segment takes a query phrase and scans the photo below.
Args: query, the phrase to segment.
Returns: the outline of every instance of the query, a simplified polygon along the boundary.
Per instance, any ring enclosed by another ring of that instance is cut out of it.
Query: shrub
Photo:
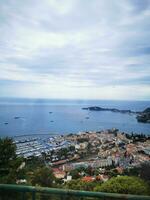
[[[117,177],[114,177],[112,178],[108,181],[104,183],[100,186],[99,185],[94,188],[95,191],[98,191],[112,193],[132,194],[141,195],[148,195],[149,193],[149,188],[148,184],[141,179],[137,177],[121,176]]]

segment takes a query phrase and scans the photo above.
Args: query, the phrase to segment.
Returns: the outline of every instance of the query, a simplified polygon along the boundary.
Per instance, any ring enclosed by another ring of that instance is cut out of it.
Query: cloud
[[[150,45],[149,35],[150,33],[150,0],[144,0],[143,1],[137,0],[103,1],[95,0],[91,1],[67,0],[27,0],[25,1],[13,0],[5,1],[0,4],[0,32],[1,36],[0,41],[0,82],[1,96],[45,97],[48,98],[65,98],[124,99],[149,99],[150,61],[149,63]],[[130,91],[135,91],[132,97]],[[89,88],[93,91],[89,93]]]

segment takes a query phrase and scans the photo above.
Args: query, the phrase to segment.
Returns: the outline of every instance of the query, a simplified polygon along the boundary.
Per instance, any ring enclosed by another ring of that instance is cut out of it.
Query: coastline
[[[62,134],[75,133],[81,131],[89,131],[87,130],[95,131],[109,129],[115,127],[122,131],[130,133],[139,133],[150,134],[150,123],[138,123],[135,114],[124,114],[116,112],[106,111],[94,112],[87,110],[82,110],[83,106],[84,107],[95,105],[104,108],[115,108],[121,110],[131,110],[135,112],[142,111],[147,108],[150,104],[150,102],[143,103],[139,102],[115,101],[110,101],[82,102],[83,103],[77,102],[75,106],[75,101],[70,101],[70,105],[65,102],[63,106],[60,101],[59,104],[60,105],[54,104],[49,105],[42,103],[39,106],[36,102],[33,106],[27,104],[25,105],[18,104],[16,105],[0,105],[0,137],[10,136],[8,137],[17,136],[39,134],[39,135],[50,134]],[[17,116],[22,116],[17,119],[14,118]],[[53,114],[49,114],[50,111]],[[9,124],[5,124],[6,121]]]
[[[133,134],[136,135],[140,135],[142,134],[146,136],[146,137],[150,137],[150,131],[149,134],[140,133],[136,132],[129,132],[120,130],[117,128],[113,128],[115,127],[108,129],[91,130],[85,130],[87,131],[82,130],[78,132],[58,133],[60,132],[54,133],[55,132],[47,133],[41,133],[25,134],[21,135],[7,136],[7,135],[2,137],[2,138],[5,137],[9,137],[13,139],[25,138],[29,139],[27,138],[41,138],[42,140],[43,136],[45,138],[61,136],[66,137],[64,136],[73,135],[77,135],[84,132],[87,133],[93,133],[93,132],[97,133],[102,132],[107,130],[111,130],[115,129],[121,131],[119,132],[131,135]]]
[[[22,156],[26,159],[29,159],[33,157],[41,157],[44,155],[47,165],[54,167],[57,166],[69,165],[76,166],[84,164],[85,165],[90,165],[99,167],[106,166],[112,166],[113,162],[120,163],[126,168],[131,166],[138,165],[146,159],[150,160],[149,159],[150,151],[150,137],[142,134],[131,134],[121,132],[117,129],[111,129],[95,132],[81,132],[74,134],[51,136],[47,138],[34,138],[13,140],[17,147],[16,153],[18,157]],[[125,151],[129,151],[132,156],[126,160]],[[130,162],[133,158],[134,155],[134,162]]]

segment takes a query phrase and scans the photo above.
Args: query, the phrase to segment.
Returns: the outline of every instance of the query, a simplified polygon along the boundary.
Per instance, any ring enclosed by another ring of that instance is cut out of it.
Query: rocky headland
[[[138,122],[149,123],[150,123],[150,106],[148,109],[147,107],[144,111],[137,115],[137,117],[136,117]]]
[[[138,122],[149,123],[150,123],[150,107],[145,109],[144,111],[137,111],[137,112],[130,110],[125,110],[113,108],[104,108],[97,106],[93,106],[89,107],[86,107],[82,108],[83,110],[96,111],[109,111],[118,113],[127,114],[135,114],[137,115],[136,118]]]

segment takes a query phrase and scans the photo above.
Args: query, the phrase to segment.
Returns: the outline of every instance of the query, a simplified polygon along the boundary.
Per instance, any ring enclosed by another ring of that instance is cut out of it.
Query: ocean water
[[[137,133],[142,133],[150,135],[150,124],[138,123],[134,114],[129,115],[129,114],[114,113],[109,111],[93,112],[95,111],[82,110],[83,107],[90,106],[98,106],[110,108],[126,109],[130,109],[134,111],[143,111],[145,108],[150,107],[150,101],[111,101],[77,100],[60,100],[24,99],[0,99],[0,136],[16,136],[38,134],[42,135],[47,134],[61,134],[76,133],[80,131],[97,131],[106,129],[111,128],[117,128],[122,131],[130,133],[132,132]],[[17,119],[14,118],[21,117]]]

